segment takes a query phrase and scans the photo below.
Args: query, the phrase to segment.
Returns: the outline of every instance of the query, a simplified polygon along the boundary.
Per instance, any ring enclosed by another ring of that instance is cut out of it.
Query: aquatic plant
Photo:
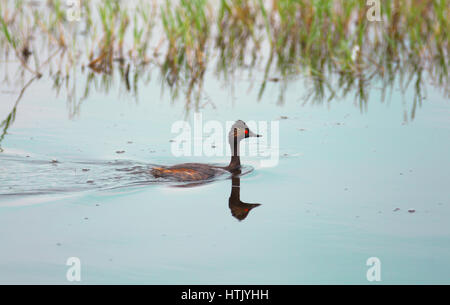
[[[204,79],[210,63],[214,63],[216,75],[232,85],[234,75],[247,76],[251,86],[258,85],[260,98],[264,93],[268,82],[276,83],[280,91],[279,104],[284,103],[284,91],[291,84],[303,81],[310,92],[301,99],[321,104],[353,93],[362,112],[366,109],[372,84],[382,85],[383,96],[396,85],[404,90],[413,84],[415,93],[411,109],[405,110],[405,120],[413,118],[424,97],[424,84],[429,83],[442,91],[443,96],[448,97],[450,88],[448,79],[449,51],[448,41],[450,8],[445,0],[422,0],[418,1],[398,0],[380,0],[380,22],[367,20],[368,7],[363,0],[292,0],[274,1],[252,0],[222,0],[218,1],[196,0],[135,1],[131,2],[116,0],[94,1],[81,1],[79,21],[68,21],[65,1],[51,0],[42,3],[20,0],[0,0],[0,64],[6,86],[13,79],[22,78],[22,85],[27,83],[24,79],[44,75],[53,79],[56,93],[64,88],[74,116],[78,111],[82,100],[87,98],[92,88],[108,91],[117,71],[125,89],[138,97],[138,83],[141,78],[150,81],[152,70],[159,71],[162,86],[169,89],[173,101],[182,93],[187,110],[199,107],[199,101],[204,91]],[[76,98],[75,79],[86,79],[86,87]],[[2,126],[10,125],[14,118],[12,114]],[[16,71],[15,77],[9,74],[8,65]],[[253,71],[263,70],[263,79]]]

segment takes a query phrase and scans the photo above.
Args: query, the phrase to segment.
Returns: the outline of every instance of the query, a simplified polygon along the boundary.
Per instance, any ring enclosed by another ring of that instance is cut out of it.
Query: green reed
[[[201,91],[204,75],[209,57],[209,51],[207,44],[210,38],[210,28],[209,24],[211,17],[209,13],[206,0],[180,0],[178,5],[175,5],[169,0],[161,8],[161,18],[164,31],[167,42],[165,58],[162,64],[162,73],[166,82],[174,89],[173,96],[176,97],[181,80],[187,84],[186,103],[186,107],[190,107],[192,93],[197,87],[196,100],[198,102]]]
[[[163,88],[169,88],[172,98],[183,97],[187,109],[196,108],[204,90],[204,79],[210,62],[214,64],[216,76],[232,82],[236,73],[249,79],[251,86],[259,86],[259,97],[263,95],[268,83],[273,82],[280,90],[279,103],[284,103],[284,91],[290,85],[303,81],[309,92],[302,99],[306,102],[329,102],[352,93],[361,110],[366,109],[372,84],[381,84],[384,97],[397,85],[404,91],[410,86],[414,87],[415,96],[405,118],[412,120],[424,97],[423,89],[426,81],[441,90],[446,98],[449,94],[448,68],[449,64],[449,48],[448,41],[450,8],[445,0],[381,0],[381,22],[370,22],[367,17],[368,6],[362,0],[285,0],[281,1],[247,0],[197,0],[135,1],[135,7],[127,6],[128,2],[119,0],[81,1],[80,21],[72,22],[67,20],[65,0],[50,0],[40,6],[25,0],[0,0],[0,67],[18,61],[19,77],[30,77],[45,75],[52,77],[56,92],[64,88],[69,101],[79,104],[88,97],[91,87],[106,91],[110,89],[116,71],[124,88],[137,96],[139,80],[151,81],[151,72],[156,69],[161,77]],[[79,98],[75,98],[75,79],[80,70],[87,75],[85,88]],[[73,107],[74,113],[80,107]]]

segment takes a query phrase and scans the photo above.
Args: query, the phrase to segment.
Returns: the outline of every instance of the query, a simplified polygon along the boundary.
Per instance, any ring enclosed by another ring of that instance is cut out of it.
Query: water
[[[66,283],[66,262],[69,257],[79,257],[82,264],[82,283],[229,284],[369,283],[366,278],[366,259],[377,256],[382,262],[382,283],[450,283],[450,206],[448,184],[450,177],[450,103],[436,90],[429,88],[427,98],[417,112],[414,121],[405,123],[403,116],[414,95],[411,89],[404,95],[395,89],[389,101],[382,103],[380,90],[375,86],[371,91],[367,111],[362,112],[350,97],[327,104],[304,104],[300,98],[305,92],[302,82],[292,81],[284,92],[285,102],[283,106],[278,105],[279,83],[269,83],[262,98],[258,103],[258,90],[245,80],[235,82],[233,90],[211,77],[206,77],[205,93],[215,106],[206,103],[201,110],[204,120],[280,121],[280,159],[277,167],[260,167],[261,156],[241,158],[247,173],[240,178],[240,201],[262,204],[251,209],[242,221],[233,216],[230,201],[233,181],[227,176],[207,184],[180,189],[171,183],[153,178],[146,169],[155,164],[169,165],[186,162],[229,163],[228,157],[173,157],[169,140],[176,136],[170,132],[172,122],[185,118],[183,101],[172,103],[169,94],[161,94],[160,82],[151,81],[140,89],[138,101],[117,87],[109,93],[94,92],[82,103],[78,113],[69,119],[73,104],[67,104],[64,94],[57,96],[45,78],[30,85],[18,106],[16,120],[3,140],[0,158],[0,283]],[[0,112],[2,119],[10,111],[18,92],[1,92]]]

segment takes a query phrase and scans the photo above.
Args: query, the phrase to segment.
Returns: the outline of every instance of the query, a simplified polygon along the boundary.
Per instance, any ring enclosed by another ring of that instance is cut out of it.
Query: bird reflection
[[[240,221],[244,220],[252,209],[261,205],[257,203],[245,203],[240,200],[240,171],[239,171],[235,173],[234,172],[232,178],[232,182],[231,193],[229,199],[229,207],[231,211],[232,216]]]

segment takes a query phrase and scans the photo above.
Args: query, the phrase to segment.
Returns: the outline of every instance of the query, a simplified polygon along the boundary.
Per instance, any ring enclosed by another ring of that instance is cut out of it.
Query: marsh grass
[[[0,0],[0,65],[5,72],[9,62],[19,62],[17,77],[30,78],[48,75],[53,79],[56,93],[64,87],[72,106],[70,111],[76,114],[82,101],[88,97],[91,89],[109,91],[117,72],[125,90],[138,95],[139,79],[150,81],[151,70],[158,70],[163,88],[169,88],[173,101],[182,96],[187,109],[198,108],[204,89],[205,74],[213,64],[216,76],[232,84],[235,74],[246,75],[252,87],[257,85],[261,99],[269,82],[276,83],[280,91],[278,103],[284,104],[284,92],[287,87],[302,81],[309,90],[307,95],[300,97],[306,102],[323,103],[352,94],[363,112],[367,107],[371,85],[381,83],[384,97],[397,85],[404,91],[413,86],[415,94],[411,109],[405,109],[405,120],[413,119],[424,97],[423,89],[426,82],[441,90],[445,98],[449,96],[448,76],[449,56],[448,38],[450,9],[445,0],[381,0],[381,22],[368,22],[366,1],[354,0],[292,0],[274,1],[252,0],[207,0],[123,1],[116,0],[94,1],[81,1],[81,21],[69,22],[66,15],[67,6],[63,0],[50,0],[40,5],[35,2],[20,0]],[[80,97],[76,97],[75,80],[80,71],[85,74],[86,83]],[[0,126],[11,125],[13,116]]]
[[[161,18],[167,43],[166,54],[161,70],[164,80],[166,80],[170,87],[174,89],[172,92],[173,97],[177,96],[181,80],[187,85],[186,100],[186,108],[190,107],[192,94],[196,94],[196,101],[198,101],[202,90],[203,78],[209,58],[209,51],[207,44],[210,37],[210,28],[209,23],[211,19],[211,14],[208,9],[206,0],[180,0],[178,5],[175,5],[169,0],[161,8]]]

